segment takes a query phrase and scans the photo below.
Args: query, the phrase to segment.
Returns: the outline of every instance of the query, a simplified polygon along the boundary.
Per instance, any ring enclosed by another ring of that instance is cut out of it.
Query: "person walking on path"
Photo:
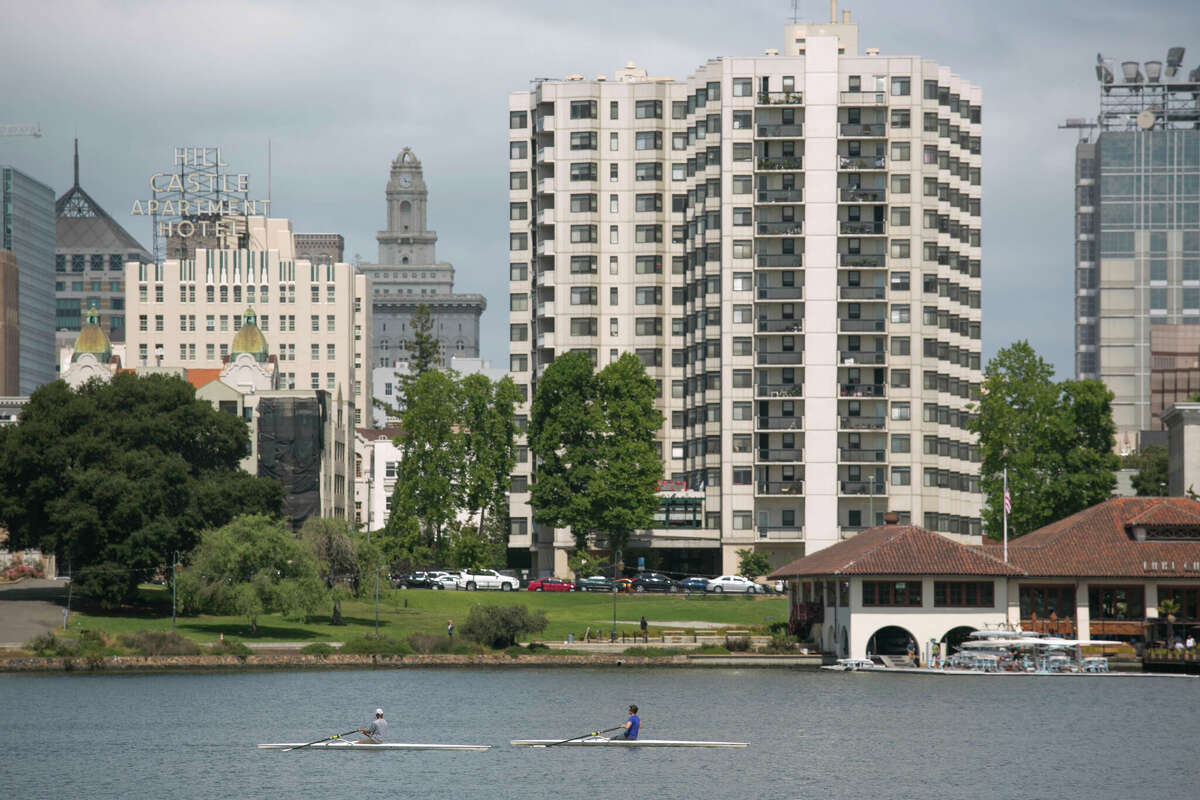
[[[626,739],[637,740],[640,727],[640,720],[638,716],[638,706],[632,703],[628,708],[628,717],[621,727],[623,732],[620,736]]]
[[[454,624],[452,619],[448,620],[447,629],[448,637],[452,639],[454,632]]]
[[[375,712],[375,719],[365,728],[360,728],[359,732],[363,734],[365,738],[357,742],[357,744],[379,744],[384,742],[388,725],[384,717],[382,708],[377,708]]]
[[[648,623],[644,615],[640,618],[640,629],[643,637],[643,641],[646,642],[647,638]]]

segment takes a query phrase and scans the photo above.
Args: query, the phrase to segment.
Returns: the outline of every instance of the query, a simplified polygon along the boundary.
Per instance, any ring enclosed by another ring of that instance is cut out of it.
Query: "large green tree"
[[[658,507],[657,486],[662,476],[662,462],[655,448],[655,436],[663,420],[654,405],[655,386],[639,358],[628,352],[596,374],[587,353],[566,353],[549,366],[539,385],[532,404],[529,437],[532,454],[541,462],[530,494],[538,523],[572,529],[579,547],[585,547],[588,534],[602,534],[611,549],[624,548],[633,530],[650,527]]]
[[[148,579],[171,563],[175,552],[185,553],[193,547],[202,528],[221,526],[241,513],[279,513],[284,493],[279,483],[245,474],[237,466],[249,447],[248,426],[237,416],[216,411],[210,403],[196,399],[194,389],[181,378],[163,375],[139,376],[121,372],[109,383],[93,381],[75,391],[60,380],[35,390],[16,425],[0,430],[0,521],[8,529],[13,547],[39,547],[58,556],[60,563],[72,570],[76,590],[110,607],[133,599],[138,581]]]
[[[316,560],[320,577],[329,591],[333,604],[331,624],[342,625],[341,601],[348,595],[357,591],[362,575],[353,530],[346,520],[312,517],[305,522],[301,530],[301,537],[309,546]]]
[[[462,462],[458,479],[459,505],[469,519],[477,519],[476,531],[479,537],[484,537],[489,519],[495,519],[507,526],[507,494],[511,474],[516,462],[516,429],[514,409],[519,399],[516,384],[507,376],[495,383],[481,373],[464,376],[459,382],[462,435]]]
[[[1161,445],[1148,445],[1138,452],[1122,458],[1122,468],[1138,470],[1132,478],[1131,483],[1138,496],[1166,496],[1168,492],[1168,447]]]
[[[980,402],[969,428],[978,434],[981,453],[981,487],[986,499],[983,515],[988,536],[999,537],[1002,529],[1003,499],[1003,472],[1007,468],[1012,510],[1009,520],[1009,535],[1019,536],[1107,499],[1116,485],[1115,427],[1111,410],[1112,393],[1098,381],[1053,380],[1053,367],[1038,356],[1029,344],[1021,340],[1002,350],[988,363]]]

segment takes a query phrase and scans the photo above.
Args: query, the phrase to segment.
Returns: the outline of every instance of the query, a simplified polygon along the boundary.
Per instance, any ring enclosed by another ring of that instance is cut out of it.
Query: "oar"
[[[598,736],[610,732],[620,730],[625,726],[619,726],[602,731],[594,731],[564,740],[546,745],[546,747],[551,747],[594,736]]]
[[[283,752],[288,752],[294,750],[306,748],[319,743],[336,739],[358,732],[358,728],[342,733],[336,734],[301,745],[295,747],[285,748]]]

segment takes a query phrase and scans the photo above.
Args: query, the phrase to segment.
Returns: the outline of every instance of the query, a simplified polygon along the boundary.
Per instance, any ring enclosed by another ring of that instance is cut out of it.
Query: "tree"
[[[771,571],[769,558],[765,553],[749,548],[737,550],[739,561],[739,571],[741,575],[753,581],[758,577]]]
[[[1132,485],[1138,496],[1168,496],[1168,448],[1161,445],[1148,445],[1137,452],[1122,459],[1122,468],[1138,470],[1132,479]]]
[[[442,365],[442,359],[440,345],[436,337],[432,335],[433,324],[429,307],[423,303],[416,308],[410,321],[412,336],[404,342],[409,354],[409,378],[415,380],[429,371],[437,369]]]
[[[502,649],[514,645],[521,636],[544,631],[548,624],[546,613],[540,610],[532,612],[524,605],[490,606],[475,605],[471,607],[466,622],[458,629],[464,637],[495,649]]]
[[[516,462],[516,430],[514,408],[518,400],[517,387],[508,376],[495,383],[482,374],[467,375],[459,381],[462,415],[461,423],[463,432],[461,469],[458,477],[459,505],[470,519],[478,519],[477,534],[483,538],[488,513],[494,518],[503,518],[507,527],[507,496],[511,474]]]
[[[1010,535],[1018,536],[1108,499],[1116,483],[1115,426],[1111,417],[1112,394],[1100,382],[1068,380],[1054,384],[1052,366],[1039,357],[1027,342],[1021,341],[1001,350],[988,364],[976,414],[968,424],[969,429],[978,434],[981,454],[981,488],[987,500],[983,513],[987,533],[995,539],[1002,528],[1003,476],[1006,467],[1012,507],[1009,523]]]
[[[223,527],[205,532],[179,579],[178,589],[182,608],[189,613],[204,612],[245,616],[253,632],[257,632],[257,620],[262,614],[279,613],[286,617],[304,620],[318,609],[325,599],[326,591],[318,572],[317,561],[305,543],[295,537],[281,520],[261,515],[239,516]]]
[[[202,529],[222,525],[241,513],[280,513],[284,491],[278,483],[241,472],[239,463],[249,447],[248,427],[238,416],[216,411],[210,403],[196,399],[194,389],[183,379],[165,375],[138,376],[120,372],[108,383],[93,381],[75,391],[62,382],[47,384],[33,393],[17,425],[0,430],[0,521],[9,531],[13,549],[36,546],[53,553],[73,571],[76,589],[109,608],[134,598],[137,582],[151,578],[173,561],[174,553],[190,551]]]
[[[353,593],[357,590],[362,575],[352,529],[345,520],[312,517],[304,523],[300,535],[310,548],[316,560],[319,574],[330,594],[333,604],[331,625],[342,625],[341,601],[345,595]]]
[[[556,527],[571,527],[579,548],[585,547],[589,533],[603,534],[612,550],[624,548],[632,530],[650,527],[659,504],[656,492],[663,466],[654,445],[663,418],[654,406],[655,387],[637,356],[627,353],[595,374],[589,355],[580,352],[564,354],[548,367],[533,399],[529,433],[531,453],[542,463],[530,492],[537,522]]]
[[[448,568],[475,570],[502,566],[506,555],[506,541],[494,535],[493,530],[480,531],[472,524],[452,525],[448,529],[443,552],[443,562]]]

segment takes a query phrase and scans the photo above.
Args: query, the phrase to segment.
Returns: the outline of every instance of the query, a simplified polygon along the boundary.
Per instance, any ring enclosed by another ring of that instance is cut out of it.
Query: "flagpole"
[[[1003,481],[1004,485],[1003,494],[1003,554],[1004,562],[1008,563],[1008,531],[1009,495],[1007,480],[1007,468],[1005,467],[1003,475]]]

